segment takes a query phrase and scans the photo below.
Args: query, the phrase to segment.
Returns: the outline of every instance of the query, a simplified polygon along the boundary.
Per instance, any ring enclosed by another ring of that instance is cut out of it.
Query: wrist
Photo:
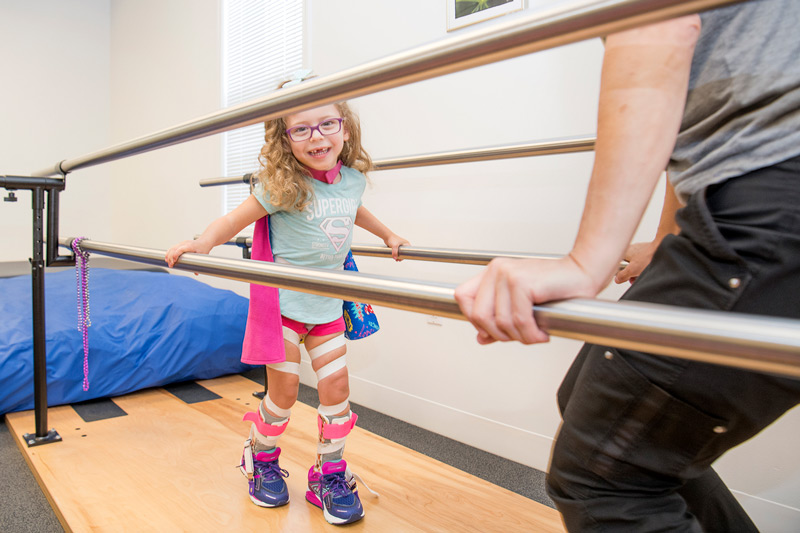
[[[603,254],[592,254],[587,251],[578,248],[575,248],[567,254],[567,258],[584,274],[589,290],[595,295],[599,293],[609,282],[614,276],[618,267],[619,259],[611,259],[610,256]]]

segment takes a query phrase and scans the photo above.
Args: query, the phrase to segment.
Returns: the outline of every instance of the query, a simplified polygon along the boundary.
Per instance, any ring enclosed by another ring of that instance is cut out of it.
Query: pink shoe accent
[[[351,418],[343,424],[332,424],[324,422],[322,416],[318,416],[318,430],[322,437],[329,440],[343,438],[349,434],[355,425],[358,418],[357,414],[351,411]]]
[[[243,417],[243,421],[249,421],[256,425],[256,429],[261,435],[270,436],[274,436],[281,435],[285,430],[289,420],[278,426],[267,424],[263,422],[258,412],[247,412]]]
[[[306,493],[306,500],[321,509],[323,508],[322,502],[314,490],[312,490],[312,485],[317,490],[319,490],[319,485],[321,481],[322,474],[313,466],[309,469],[308,478],[309,489]]]
[[[323,505],[321,501],[317,496],[315,492],[310,490],[307,490],[306,494],[306,498],[308,502],[313,504],[321,509],[323,508]]]
[[[278,460],[281,450],[278,446],[274,451],[270,453],[266,452],[258,452],[254,457],[255,460],[263,462],[269,462],[273,461]]]
[[[313,466],[309,469],[308,476],[309,489],[306,493],[306,497],[307,501],[324,510],[323,504],[316,491],[320,491],[320,485],[323,475],[342,472],[346,472],[347,464],[345,460],[340,460],[333,462],[328,462],[324,463],[319,471]]]
[[[330,474],[335,473],[345,472],[347,465],[346,461],[342,459],[342,460],[331,462],[327,462],[322,465],[321,470],[322,475],[326,475]]]

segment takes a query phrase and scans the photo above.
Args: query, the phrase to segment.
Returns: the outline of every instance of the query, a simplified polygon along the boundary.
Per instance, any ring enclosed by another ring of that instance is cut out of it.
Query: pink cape
[[[248,316],[243,344],[241,362],[257,365],[285,362],[285,352],[280,310],[278,288],[255,284],[251,284]],[[274,262],[269,237],[268,215],[255,222],[251,255],[251,259],[270,262]]]

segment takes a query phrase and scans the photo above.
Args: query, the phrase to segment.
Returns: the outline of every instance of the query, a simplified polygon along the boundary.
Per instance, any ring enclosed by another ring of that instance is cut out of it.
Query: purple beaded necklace
[[[86,237],[80,237],[73,240],[71,246],[75,255],[76,261],[77,295],[78,319],[78,329],[82,335],[84,357],[83,364],[84,377],[83,382],[83,391],[89,391],[88,366],[88,354],[89,350],[88,339],[88,327],[91,326],[90,316],[88,279],[89,271],[88,263],[89,257],[89,252],[80,248],[80,243]]]

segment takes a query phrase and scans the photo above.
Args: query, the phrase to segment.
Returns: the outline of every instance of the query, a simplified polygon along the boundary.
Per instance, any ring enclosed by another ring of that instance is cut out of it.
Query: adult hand
[[[547,342],[550,336],[538,327],[535,321],[532,308],[534,304],[575,297],[594,297],[599,289],[587,272],[569,255],[557,260],[496,258],[477,276],[457,287],[455,297],[463,313],[478,331],[477,339],[480,344],[487,344],[497,341],[517,341],[527,344]]]
[[[629,246],[623,258],[629,262],[627,266],[616,274],[614,280],[618,285],[628,280],[632,284],[650,262],[658,246],[657,242],[654,241],[645,243],[634,243]]]

